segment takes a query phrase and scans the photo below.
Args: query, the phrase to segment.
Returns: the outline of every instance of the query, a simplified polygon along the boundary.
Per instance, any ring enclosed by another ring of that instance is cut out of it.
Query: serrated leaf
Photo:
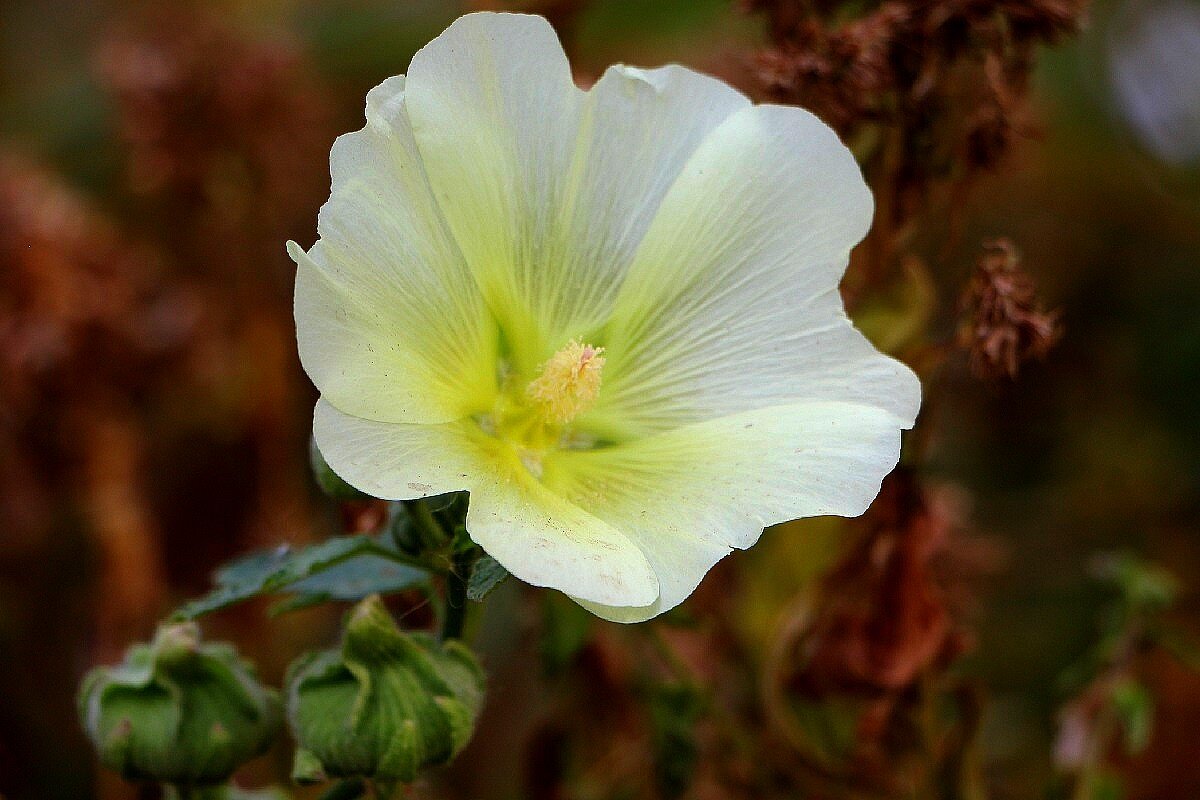
[[[192,619],[264,594],[281,593],[299,593],[301,597],[315,595],[327,599],[359,599],[373,593],[397,591],[420,582],[428,575],[424,570],[405,563],[405,556],[375,537],[360,535],[331,538],[318,544],[299,549],[287,545],[247,555],[224,566],[215,575],[216,588],[207,595],[186,604],[176,612],[175,618]],[[381,568],[382,563],[389,565],[387,570]]]
[[[477,560],[468,579],[467,596],[470,601],[480,602],[493,590],[509,576],[509,572],[491,556],[485,555]]]

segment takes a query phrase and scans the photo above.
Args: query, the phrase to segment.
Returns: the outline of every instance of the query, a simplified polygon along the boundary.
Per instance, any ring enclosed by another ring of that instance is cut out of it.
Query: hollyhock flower
[[[560,590],[606,619],[628,622],[648,619],[682,602],[719,558],[754,543],[767,525],[811,515],[860,515],[897,461],[901,430],[911,426],[919,404],[919,383],[908,368],[876,351],[847,321],[837,287],[852,248],[869,228],[873,201],[854,160],[829,127],[799,108],[755,104],[719,80],[676,66],[648,70],[615,65],[588,91],[579,90],[551,26],[538,16],[481,13],[463,16],[413,58],[407,77],[392,77],[367,94],[365,128],[337,139],[331,153],[332,192],[318,219],[319,240],[308,252],[288,243],[298,267],[295,311],[301,360],[322,395],[315,410],[315,440],[333,470],[361,491],[386,499],[414,499],[463,489],[471,493],[466,528],[477,543],[519,579]]]

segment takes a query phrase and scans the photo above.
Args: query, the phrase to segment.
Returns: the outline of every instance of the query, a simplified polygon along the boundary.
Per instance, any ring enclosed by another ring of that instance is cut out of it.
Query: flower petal
[[[730,115],[751,105],[748,99],[719,80],[675,65],[647,70],[620,65],[610,67],[587,94],[569,212],[563,219],[564,258],[558,262],[564,272],[542,287],[551,319],[558,321],[550,340],[587,336],[605,322],[625,273],[668,190],[704,138]]]
[[[905,366],[878,353],[847,321],[836,288],[852,247],[869,229],[872,199],[853,157],[830,129],[806,111],[792,107],[758,106],[731,115],[703,141],[667,194],[630,267],[606,330],[606,383],[590,420],[597,428],[610,428],[619,439],[764,406],[803,400],[840,400],[878,406],[911,423],[919,404],[919,382]]]
[[[482,13],[463,16],[413,58],[408,77],[408,94],[416,138],[443,211],[489,303],[503,327],[518,370],[528,374],[571,338],[584,338],[605,319],[624,272],[659,202],[699,141],[722,120],[749,102],[720,82],[679,67],[650,70],[614,67],[586,94],[573,85],[569,66],[552,28],[542,17]]]
[[[642,608],[602,608],[606,604],[584,603],[591,611],[610,620],[628,622],[646,620],[677,605],[692,592],[708,569],[733,548],[751,547],[766,526],[798,518],[821,515],[858,516],[877,495],[882,479],[897,464],[903,420],[882,409],[843,402],[814,401],[765,408],[694,424],[635,441],[589,451],[564,451],[546,464],[546,485],[622,531],[643,551],[658,575],[661,593],[655,602]]]
[[[490,405],[494,386],[496,327],[432,196],[407,120],[402,78],[392,78],[375,88],[367,97],[367,125],[361,130],[338,138],[331,151],[332,190],[317,222],[321,240],[306,254],[292,242],[288,251],[298,264],[295,310],[300,357],[306,370],[326,399],[348,413],[383,421],[432,423],[453,420]]]
[[[473,422],[464,421],[435,425],[381,423],[347,415],[322,398],[314,413],[314,434],[318,448],[332,469],[348,483],[375,497],[394,500],[419,498],[461,490],[471,491],[466,527],[472,538],[516,577],[533,585],[554,588],[584,599],[606,605],[647,605],[658,595],[658,580],[642,552],[615,528],[547,490],[514,461],[511,452],[480,432]]]

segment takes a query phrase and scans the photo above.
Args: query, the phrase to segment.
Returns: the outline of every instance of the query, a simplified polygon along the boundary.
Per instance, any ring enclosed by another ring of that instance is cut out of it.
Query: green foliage
[[[1115,588],[1119,593],[1119,601],[1129,612],[1151,612],[1167,608],[1176,600],[1179,590],[1179,582],[1173,575],[1161,566],[1144,560],[1130,553],[1108,553],[1094,560],[1093,571],[1096,577]]]
[[[466,591],[468,599],[477,602],[482,602],[487,595],[509,577],[509,572],[491,556],[484,555],[475,562],[472,568]]]
[[[582,607],[556,594],[544,593],[542,597],[543,613],[543,625],[539,647],[544,672],[548,675],[556,675],[565,670],[587,642],[594,617]]]
[[[201,644],[195,623],[181,623],[162,626],[151,644],[133,646],[120,666],[95,668],[83,679],[78,702],[83,727],[97,749],[102,762],[131,780],[152,780],[189,787],[221,784],[243,763],[266,750],[282,724],[278,694],[258,684],[252,666],[240,658],[232,646],[225,643]]]
[[[276,607],[280,612],[329,600],[357,600],[371,594],[395,592],[421,584],[428,578],[428,572],[412,564],[409,557],[395,549],[387,538],[358,535],[332,538],[315,545],[299,549],[284,546],[247,555],[224,566],[215,575],[216,588],[209,594],[186,604],[176,612],[175,618],[192,619],[264,594],[289,593],[295,597]]]
[[[811,761],[831,770],[843,769],[853,755],[857,742],[856,733],[862,711],[861,705],[852,698],[832,696],[818,702],[802,696],[790,697],[788,709],[791,715],[793,744]]]
[[[1083,730],[1067,730],[1070,738],[1088,737],[1088,744],[1077,761],[1064,765],[1074,778],[1074,796],[1096,800],[1119,800],[1125,795],[1119,777],[1110,770],[1107,760],[1119,742],[1129,757],[1146,750],[1153,735],[1156,700],[1149,687],[1139,679],[1136,667],[1139,655],[1157,647],[1176,657],[1184,666],[1194,666],[1195,645],[1185,633],[1172,627],[1164,616],[1179,595],[1179,581],[1163,567],[1127,553],[1107,553],[1093,560],[1093,574],[1112,592],[1113,598],[1101,620],[1098,640],[1080,660],[1063,674],[1063,683],[1079,695],[1068,707],[1076,727],[1083,725]]]
[[[704,712],[707,700],[695,685],[677,682],[653,686],[649,692],[648,705],[652,726],[654,749],[655,781],[663,798],[676,798],[682,796],[691,784],[699,758],[699,751],[694,728]]]
[[[1085,796],[1087,800],[1124,800],[1126,795],[1123,784],[1119,776],[1106,770],[1093,776]]]
[[[1118,682],[1112,689],[1112,705],[1122,730],[1125,749],[1130,756],[1142,752],[1149,743],[1153,728],[1154,706],[1154,698],[1145,685],[1134,679],[1128,678]]]
[[[311,783],[334,777],[362,777],[384,782],[413,780],[422,767],[448,762],[469,740],[482,702],[484,675],[470,650],[454,641],[439,644],[428,635],[401,632],[377,595],[361,602],[348,617],[341,648],[302,656],[290,666],[287,679],[287,716],[299,745],[292,774],[298,782]]]

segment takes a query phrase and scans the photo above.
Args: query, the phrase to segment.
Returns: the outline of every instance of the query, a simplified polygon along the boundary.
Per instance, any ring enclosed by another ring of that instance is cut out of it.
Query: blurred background
[[[339,507],[318,492],[307,463],[314,390],[299,368],[291,316],[292,267],[282,243],[314,241],[317,209],[328,194],[328,149],[336,134],[361,127],[364,95],[463,11],[507,7],[544,12],[558,28],[583,86],[615,61],[648,66],[675,61],[721,76],[757,99],[805,104],[837,128],[860,157],[879,204],[875,230],[857,251],[843,289],[852,316],[876,342],[920,371],[928,398],[900,470],[863,520],[810,520],[769,531],[755,549],[726,558],[678,614],[634,629],[593,621],[562,598],[505,583],[476,622],[476,645],[490,674],[489,703],[473,743],[456,762],[413,786],[412,797],[561,798],[723,797],[1200,798],[1200,663],[1190,642],[1200,638],[1200,66],[1200,5],[1182,0],[861,1],[591,0],[467,4],[443,0],[275,0],[161,3],[6,0],[0,6],[0,796],[8,800],[153,797],[100,770],[75,718],[75,685],[90,665],[112,662],[183,600],[206,591],[220,563],[256,547],[309,541],[374,524],[372,506]],[[207,636],[235,640],[272,684],[297,652],[335,641],[341,608],[306,609],[273,620],[254,602],[207,619]],[[248,787],[283,780],[290,755],[283,745],[243,771]],[[405,621],[427,624],[419,607]]]

